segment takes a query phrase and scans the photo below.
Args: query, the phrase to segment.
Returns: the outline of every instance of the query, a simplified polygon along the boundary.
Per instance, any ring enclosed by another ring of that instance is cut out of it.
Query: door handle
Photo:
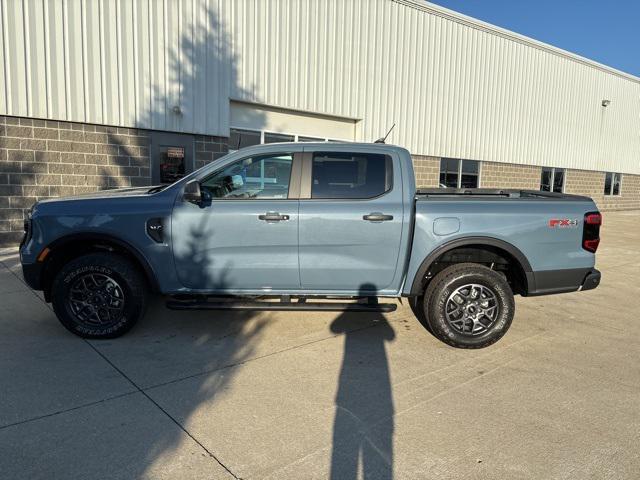
[[[272,222],[285,221],[290,219],[289,215],[282,215],[277,212],[266,212],[268,213],[264,214],[258,216],[259,220],[267,221],[268,222]]]
[[[374,222],[380,222],[393,220],[393,215],[388,215],[378,212],[374,212],[363,216],[363,220]]]

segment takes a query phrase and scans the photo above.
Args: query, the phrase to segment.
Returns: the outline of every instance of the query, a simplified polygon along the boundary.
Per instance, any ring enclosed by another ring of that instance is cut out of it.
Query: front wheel
[[[477,264],[465,263],[451,266],[440,272],[430,283],[425,292],[423,306],[426,319],[432,333],[443,342],[458,348],[481,348],[489,346],[499,340],[509,330],[515,311],[515,304],[513,294],[509,285],[503,276],[487,267]]]
[[[114,338],[125,334],[143,316],[147,302],[146,286],[144,278],[136,266],[124,257],[111,253],[91,253],[72,260],[59,271],[54,280],[52,287],[52,302],[55,313],[62,324],[73,333],[84,338]]]

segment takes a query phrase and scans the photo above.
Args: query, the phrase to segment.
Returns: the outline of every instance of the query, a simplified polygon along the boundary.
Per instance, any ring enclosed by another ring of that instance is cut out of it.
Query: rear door
[[[314,151],[305,151],[303,164],[299,213],[299,252],[301,288],[316,291],[333,291],[357,293],[366,290],[380,291],[390,286],[396,274],[403,227],[403,208],[402,179],[399,160],[395,153],[386,153],[375,147],[355,147],[351,149],[340,146],[316,147]]]

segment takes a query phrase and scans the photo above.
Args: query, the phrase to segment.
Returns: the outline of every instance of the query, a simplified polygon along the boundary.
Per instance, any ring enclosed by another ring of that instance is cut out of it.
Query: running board
[[[307,302],[277,302],[241,301],[236,302],[232,301],[220,302],[201,300],[169,300],[166,304],[167,308],[174,310],[226,310],[259,311],[329,311],[370,312],[377,312],[388,313],[397,310],[397,304],[373,303]]]

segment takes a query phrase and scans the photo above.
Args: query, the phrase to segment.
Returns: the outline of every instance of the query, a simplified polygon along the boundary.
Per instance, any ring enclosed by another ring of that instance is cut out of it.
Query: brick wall
[[[617,196],[604,196],[605,173],[601,172],[577,170],[568,170],[565,182],[565,192],[570,193],[591,196],[600,209],[604,211],[611,210],[617,210],[640,209],[640,175],[623,174],[621,189],[621,195]]]
[[[440,161],[439,157],[412,155],[414,169],[416,180],[416,186],[419,188],[431,188],[438,187],[439,183]]]
[[[485,188],[526,189],[532,190],[536,190],[540,189],[541,167],[491,162],[482,162],[480,177],[480,187]]]
[[[0,246],[14,245],[21,238],[25,211],[39,199],[83,193],[106,188],[149,185],[151,181],[150,132],[146,130],[0,116]],[[566,174],[565,192],[591,196],[602,210],[640,209],[640,176],[625,174],[622,181],[622,196],[603,196],[605,173],[569,169]],[[540,183],[541,168],[533,166],[482,162],[480,178],[482,188],[517,188],[538,190]],[[195,167],[199,168],[229,152],[227,138],[202,135],[195,135]],[[413,155],[413,161],[417,186],[425,188],[439,186],[440,157]]]
[[[149,134],[145,130],[0,116],[0,246],[15,244],[22,236],[24,212],[37,200],[53,197],[83,193],[105,188],[146,185],[150,184]]]
[[[228,139],[223,137],[210,136],[204,135],[195,135],[195,168],[198,169],[207,164],[227,154],[228,152]]]

